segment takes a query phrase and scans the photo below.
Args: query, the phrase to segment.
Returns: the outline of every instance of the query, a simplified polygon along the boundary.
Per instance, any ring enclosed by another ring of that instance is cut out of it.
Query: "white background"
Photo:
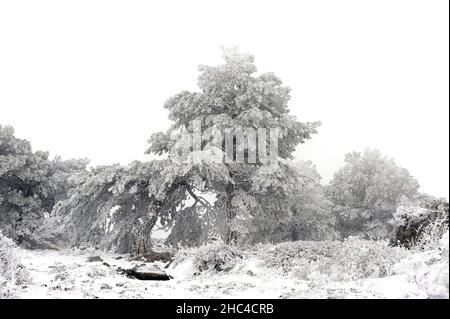
[[[35,149],[49,150],[52,156],[59,154],[66,158],[89,157],[93,165],[130,162],[135,159],[145,159],[146,140],[151,133],[168,128],[167,111],[161,107],[166,99],[184,89],[196,90],[197,65],[220,63],[220,45],[238,45],[242,51],[254,54],[260,72],[272,71],[292,88],[291,111],[303,121],[321,120],[323,124],[318,135],[297,149],[297,158],[314,160],[326,183],[343,163],[345,153],[370,147],[378,148],[406,168],[419,180],[423,191],[448,198],[449,154],[448,142],[449,121],[449,4],[448,0],[366,1],[176,1],[0,1],[0,124],[10,124],[15,127],[17,136],[30,140]]]

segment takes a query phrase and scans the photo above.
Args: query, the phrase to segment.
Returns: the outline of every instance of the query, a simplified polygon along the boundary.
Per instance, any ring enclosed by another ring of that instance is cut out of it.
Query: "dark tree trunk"
[[[233,207],[231,201],[232,203],[232,198],[234,189],[232,185],[229,185],[226,190],[226,202],[227,224],[227,231],[225,240],[226,244],[237,244],[238,236],[237,231],[233,230],[231,226],[236,216],[236,212]]]
[[[134,246],[134,255],[143,255],[148,254],[152,252],[152,247],[151,236],[152,230],[156,223],[158,219],[158,215],[156,211],[152,210],[147,216],[144,221],[141,228],[138,233],[136,237],[136,242]]]

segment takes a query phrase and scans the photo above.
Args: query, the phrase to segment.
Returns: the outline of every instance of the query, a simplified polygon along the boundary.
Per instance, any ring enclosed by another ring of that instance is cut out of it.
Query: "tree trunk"
[[[227,231],[225,241],[226,244],[230,244],[234,245],[237,244],[238,236],[237,230],[233,230],[232,224],[236,216],[236,212],[233,207],[232,205],[233,189],[232,185],[229,185],[226,190],[226,202],[227,224]]]
[[[134,247],[134,255],[143,255],[148,254],[152,252],[152,247],[151,236],[152,230],[156,223],[158,219],[158,214],[153,209],[146,217],[143,224],[136,237],[136,241]]]

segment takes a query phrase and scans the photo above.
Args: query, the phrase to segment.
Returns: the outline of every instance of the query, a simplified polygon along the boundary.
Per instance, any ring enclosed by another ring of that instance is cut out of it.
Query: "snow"
[[[21,287],[18,293],[20,298],[185,298],[341,298],[427,298],[426,292],[406,274],[398,274],[382,278],[373,278],[344,282],[330,282],[318,280],[302,280],[291,274],[284,274],[262,267],[262,260],[255,258],[247,259],[228,272],[210,272],[196,273],[194,257],[189,257],[165,270],[174,278],[169,281],[142,281],[125,277],[117,272],[117,267],[130,268],[143,263],[128,260],[127,256],[111,254],[91,249],[84,250],[64,250],[60,251],[46,250],[22,251],[20,256],[32,279],[31,283]],[[103,261],[87,262],[88,257],[100,256]],[[153,264],[163,270],[165,264],[157,262]]]

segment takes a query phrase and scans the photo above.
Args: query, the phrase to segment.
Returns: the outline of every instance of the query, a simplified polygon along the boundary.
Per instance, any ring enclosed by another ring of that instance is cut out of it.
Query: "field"
[[[341,242],[297,242],[274,245],[262,244],[251,247],[239,247],[227,246],[219,243],[194,249],[182,250],[177,253],[173,262],[166,269],[167,263],[158,261],[151,263],[129,260],[127,255],[110,254],[91,249],[77,250],[23,250],[13,249],[25,271],[16,285],[9,285],[9,294],[19,298],[325,298],[449,298],[448,234],[442,239],[440,248],[421,252],[389,247],[384,242],[366,241],[354,238]],[[174,278],[167,281],[139,280],[122,275],[119,270],[134,268],[166,273]]]

